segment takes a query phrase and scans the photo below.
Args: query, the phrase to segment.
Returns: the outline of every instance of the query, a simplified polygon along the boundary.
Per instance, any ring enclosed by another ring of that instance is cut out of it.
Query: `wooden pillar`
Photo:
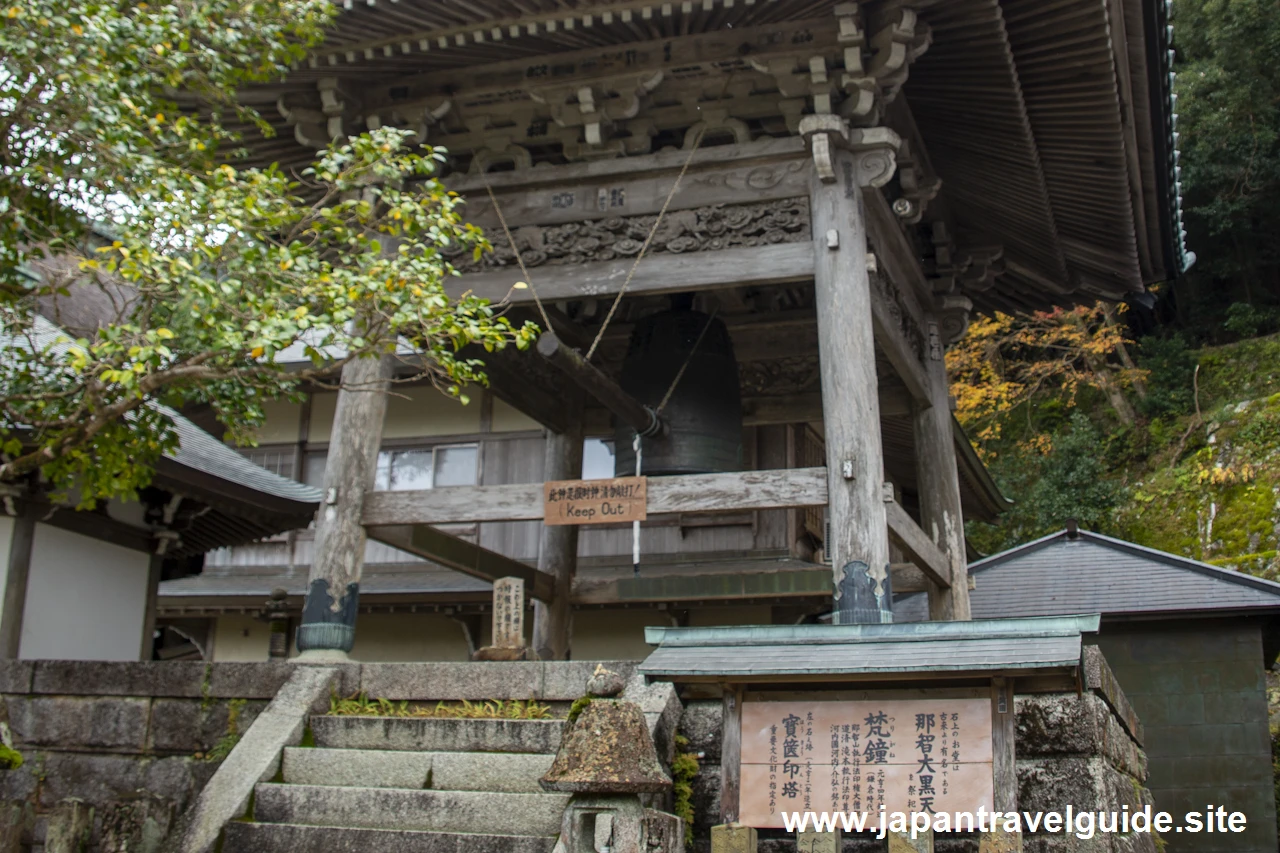
[[[917,403],[913,416],[913,425],[921,527],[947,558],[951,571],[951,588],[945,589],[927,579],[930,619],[940,621],[966,621],[971,619],[962,508],[947,378],[938,324],[930,319],[928,324],[930,353],[926,368],[929,384],[930,407],[922,408]]]
[[[741,687],[725,685],[723,689],[722,716],[720,824],[732,825],[737,823],[740,813],[741,775],[741,740],[743,691]]]
[[[365,491],[373,488],[393,360],[388,354],[379,358],[361,358],[348,362],[343,368],[326,465],[321,506],[317,516],[314,549],[309,586],[297,635],[297,646],[303,658],[344,658],[354,644],[359,585],[362,572],[366,539],[362,518]]]
[[[883,498],[884,480],[870,280],[867,269],[866,222],[855,154],[836,150],[831,158],[836,180],[825,183],[816,168],[811,181],[812,224],[815,258],[815,306],[818,324],[821,378],[829,492],[829,541],[825,544],[832,560],[836,601],[833,623],[892,622],[888,533]]]
[[[534,601],[533,647],[541,660],[569,660],[571,651],[572,613],[571,592],[576,569],[579,534],[578,525],[542,525],[537,569],[555,576],[554,596],[550,602]],[[584,439],[581,427],[581,405],[571,419],[572,431],[562,433],[548,432],[545,445],[544,480],[571,480],[581,478]]]
[[[14,519],[8,552],[5,556],[7,565],[0,603],[0,659],[17,659],[19,655],[30,568],[31,556],[37,521],[36,507],[28,500],[19,500],[19,513]]]
[[[1016,711],[1013,679],[994,678],[991,685],[992,717],[993,794],[994,798],[993,811],[1004,813],[1017,811],[1018,782],[1016,772]],[[993,821],[988,832],[980,834],[979,853],[1021,853],[1023,847],[1021,834],[1004,832],[1004,821]]]
[[[154,633],[156,628],[158,600],[158,587],[162,576],[164,560],[162,556],[153,554],[149,559],[148,574],[146,589],[146,600],[142,630],[139,661],[151,661],[154,651]]]

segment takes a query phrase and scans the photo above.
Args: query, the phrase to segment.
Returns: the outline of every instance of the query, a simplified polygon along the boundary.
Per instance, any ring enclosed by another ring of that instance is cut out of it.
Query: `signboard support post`
[[[1012,679],[992,678],[991,692],[992,724],[993,794],[995,811],[1008,812],[1017,810],[1017,785],[1015,755],[1016,725],[1016,710],[1014,706],[1014,692]],[[1021,833],[1006,833],[1001,826],[992,825],[980,840],[980,853],[1021,853],[1023,848]]]
[[[742,734],[742,688],[726,685],[724,689],[721,763],[722,771],[721,796],[721,824],[737,824],[740,813]]]

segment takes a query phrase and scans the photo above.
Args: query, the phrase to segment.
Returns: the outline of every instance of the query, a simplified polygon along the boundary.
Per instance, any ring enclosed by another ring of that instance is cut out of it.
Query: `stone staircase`
[[[310,719],[315,747],[286,747],[282,763],[281,780],[257,784],[249,820],[228,824],[221,853],[491,853],[553,853],[569,794],[544,793],[536,782],[550,767],[561,739],[564,721],[433,719],[315,716]]]

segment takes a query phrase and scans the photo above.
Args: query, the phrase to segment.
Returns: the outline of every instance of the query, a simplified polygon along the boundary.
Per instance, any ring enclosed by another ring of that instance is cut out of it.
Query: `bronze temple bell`
[[[729,332],[723,321],[691,308],[692,298],[673,297],[673,308],[641,319],[633,329],[621,374],[621,388],[644,404],[656,410],[684,367],[684,371],[660,414],[668,427],[664,436],[642,437],[641,473],[650,476],[737,471],[742,469],[742,409],[738,369]],[[634,427],[615,421],[615,475],[635,475]]]

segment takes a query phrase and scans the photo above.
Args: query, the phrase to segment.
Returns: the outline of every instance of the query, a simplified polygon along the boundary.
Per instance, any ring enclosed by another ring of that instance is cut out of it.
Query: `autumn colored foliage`
[[[975,320],[966,336],[947,352],[947,365],[958,418],[984,458],[990,460],[1014,410],[1046,394],[1074,405],[1079,390],[1090,387],[1102,392],[1116,416],[1123,424],[1132,424],[1136,416],[1128,395],[1145,396],[1146,371],[1135,365],[1128,351],[1124,325],[1116,321],[1116,307],[1101,303],[1014,317],[1000,313]],[[1049,435],[1032,428],[1026,442],[1042,453],[1052,448]]]

